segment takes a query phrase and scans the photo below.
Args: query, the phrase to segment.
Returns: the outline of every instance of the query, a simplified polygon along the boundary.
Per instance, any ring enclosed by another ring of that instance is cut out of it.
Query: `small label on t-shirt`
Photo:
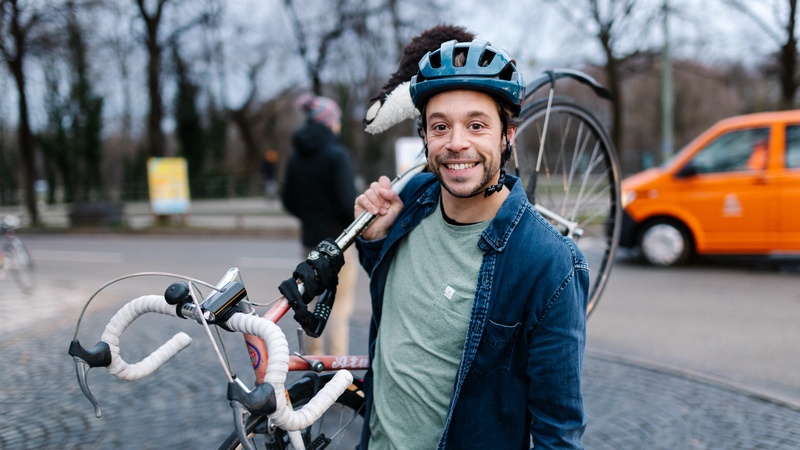
[[[455,291],[452,287],[448,286],[447,286],[444,292],[445,297],[451,300],[453,295],[455,292]]]

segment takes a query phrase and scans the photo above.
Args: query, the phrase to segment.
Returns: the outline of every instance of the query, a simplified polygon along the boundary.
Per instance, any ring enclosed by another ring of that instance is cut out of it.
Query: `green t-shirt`
[[[373,407],[370,417],[371,440],[369,446],[371,450],[392,449],[435,449],[442,433],[467,332],[482,254],[477,245],[480,234],[487,226],[486,222],[467,225],[453,225],[446,222],[437,206],[437,211],[428,216],[401,242],[388,274],[374,361]]]

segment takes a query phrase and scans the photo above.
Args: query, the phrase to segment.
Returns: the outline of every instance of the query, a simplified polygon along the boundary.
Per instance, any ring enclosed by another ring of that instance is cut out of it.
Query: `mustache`
[[[456,164],[466,162],[484,161],[484,158],[478,154],[458,153],[447,154],[437,155],[434,159],[437,164]]]

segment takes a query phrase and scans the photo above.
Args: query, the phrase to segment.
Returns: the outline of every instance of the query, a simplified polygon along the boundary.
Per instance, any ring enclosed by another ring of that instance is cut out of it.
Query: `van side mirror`
[[[688,178],[697,175],[697,169],[690,163],[680,169],[676,174],[676,178]]]

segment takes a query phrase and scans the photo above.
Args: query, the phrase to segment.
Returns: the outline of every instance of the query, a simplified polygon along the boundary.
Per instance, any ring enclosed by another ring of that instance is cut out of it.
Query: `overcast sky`
[[[544,70],[561,67],[576,68],[587,62],[602,63],[604,58],[597,41],[567,22],[559,12],[545,6],[546,0],[442,0],[440,4],[451,5],[442,15],[442,21],[464,26],[478,35],[507,50],[519,60],[526,77],[532,79]],[[707,63],[730,61],[757,62],[768,52],[777,50],[777,46],[754,22],[722,5],[722,0],[669,0],[670,6],[679,12],[671,16],[670,27],[674,56],[695,58]],[[224,85],[215,89],[225,89],[226,100],[234,107],[240,103],[248,91],[245,75],[247,64],[263,56],[261,52],[289,51],[291,36],[282,0],[232,0],[226,4],[226,32],[235,37],[225,41],[231,43],[231,55],[237,48],[260,48],[258,52],[241,52],[225,61],[227,72]],[[266,82],[260,83],[261,95],[266,98],[292,85],[303,82],[302,68],[290,65],[286,58],[279,58],[280,70],[268,69]],[[646,42],[652,47],[659,47],[663,41],[663,28],[660,21],[655,21],[643,35],[624,35],[619,38],[624,51]],[[115,68],[105,65],[101,68],[106,74],[98,88],[106,98],[107,112],[113,115],[115,106],[120,104],[119,77],[113,75]],[[16,92],[11,78],[5,70],[0,77],[0,90],[4,93],[0,109],[6,123],[16,121]],[[43,98],[42,68],[28,71],[31,79],[28,86],[34,124],[41,124],[44,119],[43,110],[34,108]],[[759,8],[765,22],[774,24],[773,12],[785,8],[786,0],[750,0],[749,5]],[[648,14],[660,8],[664,0],[637,0],[637,8],[645,7]],[[146,112],[146,102],[140,101],[137,107],[137,116]],[[141,72],[143,61],[137,61],[133,68]],[[137,72],[131,75],[143,80],[145,74]],[[586,0],[569,0],[575,5],[583,4]],[[248,42],[244,39],[255,39],[259,42]]]
[[[543,6],[544,0],[493,0],[472,2],[474,6],[454,9],[454,13],[460,16],[460,23],[485,38],[503,47],[521,60],[534,61],[537,67],[543,69],[577,64],[587,61],[598,63],[604,61],[597,41],[588,39],[572,24],[566,23],[562,14],[551,7]],[[668,0],[670,8],[675,11],[669,22],[673,54],[677,57],[697,58],[711,63],[738,60],[751,64],[768,51],[774,51],[775,46],[757,24],[723,4],[722,0]],[[779,14],[789,6],[787,0],[749,0],[748,5],[756,10],[765,22],[775,24],[773,13]],[[659,47],[663,42],[663,26],[660,20],[649,26],[649,33],[644,36],[624,36],[619,37],[621,46],[640,46],[642,40]],[[648,14],[661,10],[664,0],[637,0],[637,8]],[[570,0],[574,5],[585,4],[586,0]]]

